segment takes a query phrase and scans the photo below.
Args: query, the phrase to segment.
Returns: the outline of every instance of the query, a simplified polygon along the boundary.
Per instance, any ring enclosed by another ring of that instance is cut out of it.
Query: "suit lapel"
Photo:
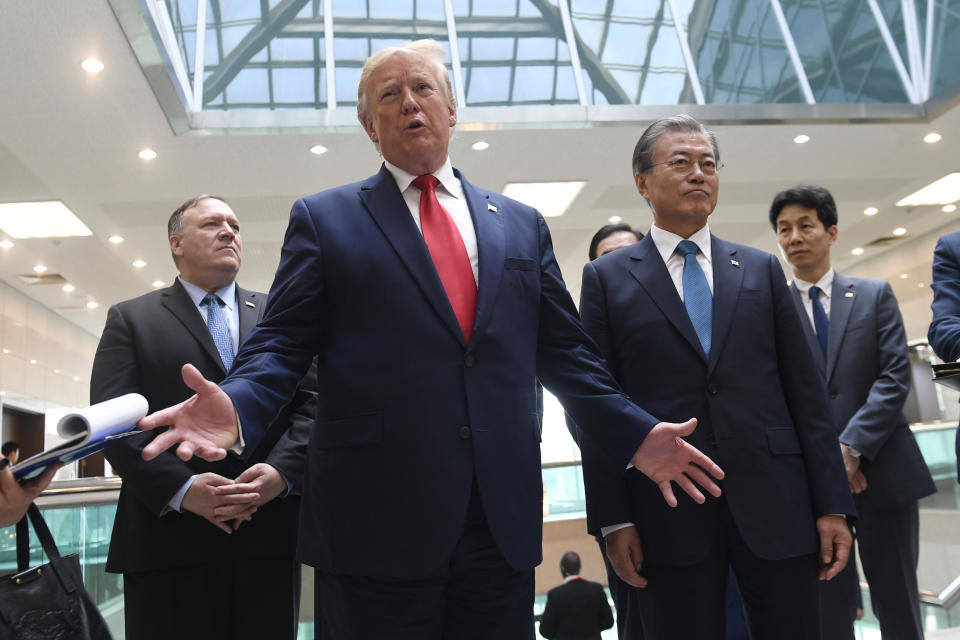
[[[689,343],[706,363],[707,359],[695,330],[666,267],[649,233],[639,243],[628,249],[631,253],[630,273],[645,290],[666,318]]]
[[[854,283],[846,278],[841,274],[835,272],[830,301],[829,335],[828,342],[826,370],[828,381],[835,367],[838,354],[846,332],[846,328],[850,318],[852,308],[856,300],[856,295]]]
[[[211,358],[225,374],[226,372],[215,344],[199,311],[178,279],[174,284],[161,292],[161,304],[174,315],[203,348]]]
[[[248,291],[237,286],[236,290],[239,318],[239,343],[242,344],[249,332],[255,327],[259,320],[261,311],[259,301],[259,296],[256,292]]]
[[[504,208],[501,203],[494,204],[494,211],[488,207],[490,196],[481,192],[468,182],[458,170],[453,171],[460,181],[464,191],[476,234],[478,246],[479,274],[477,307],[473,338],[470,345],[475,346],[480,335],[479,328],[485,326],[491,315],[502,275],[505,253],[505,239],[502,215]]]
[[[713,290],[713,321],[710,362],[708,369],[708,374],[716,364],[731,326],[734,312],[740,293],[743,276],[743,268],[736,258],[737,248],[711,234],[712,261],[714,285]]]
[[[385,167],[381,166],[380,172],[363,183],[358,196],[395,251],[431,305],[453,335],[465,347],[464,337],[422,236],[414,221],[393,177]]]
[[[818,340],[814,329],[804,306],[802,295],[793,282],[790,286],[791,295],[796,307],[803,328],[803,332],[809,348],[813,355],[814,359],[821,374],[826,376],[826,361]]]

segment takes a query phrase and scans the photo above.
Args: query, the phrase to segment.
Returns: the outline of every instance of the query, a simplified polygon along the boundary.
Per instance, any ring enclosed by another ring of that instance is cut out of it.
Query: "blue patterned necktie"
[[[812,286],[809,291],[812,307],[812,312],[814,325],[817,338],[824,356],[826,358],[827,354],[829,327],[829,322],[823,306],[819,299],[819,295],[822,291],[818,286]]]
[[[216,294],[208,294],[202,299],[202,304],[206,305],[207,313],[206,317],[208,329],[214,341],[226,370],[229,371],[233,363],[234,357],[232,336],[221,308],[225,304]]]
[[[682,240],[678,245],[676,250],[685,260],[682,276],[682,282],[685,307],[706,355],[709,359],[711,349],[712,329],[712,295],[704,273],[696,258],[699,249],[696,243],[688,240]]]

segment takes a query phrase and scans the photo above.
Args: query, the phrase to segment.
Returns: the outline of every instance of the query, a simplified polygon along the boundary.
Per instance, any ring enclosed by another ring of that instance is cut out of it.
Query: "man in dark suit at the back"
[[[568,551],[561,557],[560,568],[565,584],[549,590],[539,630],[541,636],[550,640],[600,640],[602,631],[613,626],[613,615],[605,592],[602,585],[580,578],[581,560],[576,552]]]
[[[793,268],[794,277],[790,290],[802,319],[803,334],[827,387],[836,433],[858,514],[855,531],[863,569],[883,637],[900,640],[923,640],[923,631],[916,574],[919,551],[918,499],[935,492],[935,486],[902,410],[910,388],[910,370],[906,337],[898,303],[888,282],[838,274],[831,265],[830,251],[838,235],[837,206],[830,192],[819,186],[802,185],[776,194],[768,215],[784,255]],[[821,583],[821,609],[824,640],[853,640],[859,585],[853,561],[834,580]]]
[[[297,637],[300,573],[295,551],[299,497],[285,495],[301,486],[307,441],[315,407],[315,380],[297,392],[295,413],[282,412],[256,451],[245,462],[233,455],[221,462],[181,461],[169,450],[150,464],[141,459],[141,451],[156,435],[148,433],[130,437],[107,449],[106,457],[123,480],[108,557],[107,571],[123,573],[126,637],[139,640],[229,640]],[[180,275],[172,286],[117,304],[110,309],[94,362],[91,380],[91,403],[134,392],[144,395],[154,410],[188,398],[191,392],[179,379],[180,368],[189,361],[211,379],[221,380],[230,368],[236,349],[262,316],[267,296],[240,288],[234,281],[243,257],[238,219],[228,204],[216,196],[200,196],[181,205],[168,222],[169,244]]]
[[[690,116],[675,116],[652,123],[638,141],[632,158],[636,186],[653,211],[654,223],[645,239],[585,265],[580,310],[586,329],[598,345],[616,379],[635,402],[673,419],[693,408],[699,427],[688,440],[722,461],[725,470],[724,495],[697,506],[681,495],[679,507],[671,510],[654,500],[651,484],[632,470],[619,467],[597,450],[589,433],[581,434],[589,529],[604,534],[611,563],[625,582],[646,588],[639,601],[645,638],[719,640],[725,637],[726,586],[731,566],[737,578],[754,640],[805,640],[819,636],[818,579],[830,579],[845,565],[852,538],[844,517],[854,513],[824,389],[804,340],[797,340],[801,323],[776,257],[751,248],[726,242],[711,234],[707,222],[717,203],[720,161],[716,137]]]
[[[928,332],[928,340],[936,353],[945,363],[960,362],[960,230],[944,235],[938,239],[933,256],[932,277],[933,300],[932,305],[932,319]],[[955,444],[957,459],[958,481],[960,481],[960,429],[958,429]]]

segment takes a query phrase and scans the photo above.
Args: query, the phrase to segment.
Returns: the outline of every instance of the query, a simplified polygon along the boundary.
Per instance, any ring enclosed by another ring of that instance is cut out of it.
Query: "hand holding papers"
[[[956,390],[960,391],[960,363],[950,362],[951,363],[935,364],[931,366],[934,374],[933,381]]]
[[[58,434],[67,440],[61,444],[22,461],[12,467],[15,477],[22,480],[39,476],[45,468],[56,462],[69,463],[101,450],[117,439],[135,433],[136,422],[147,414],[148,404],[145,398],[138,394],[129,394],[67,414],[59,421],[57,427]]]

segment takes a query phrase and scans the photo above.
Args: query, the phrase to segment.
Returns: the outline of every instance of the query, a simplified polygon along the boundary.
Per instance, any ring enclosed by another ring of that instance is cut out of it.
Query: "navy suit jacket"
[[[960,231],[944,235],[939,239],[934,252],[932,272],[932,287],[934,295],[932,306],[932,321],[928,331],[928,339],[935,352],[945,362],[953,362],[960,359]],[[956,446],[958,465],[958,481],[960,481],[960,430],[957,431]]]
[[[897,301],[889,284],[885,281],[851,277],[835,272],[831,295],[827,357],[825,358],[796,286],[790,286],[811,352],[818,369],[826,382],[834,424],[840,441],[857,449],[862,454],[860,467],[868,482],[867,490],[856,496],[857,501],[868,500],[880,507],[893,507],[906,505],[936,491],[932,478],[902,410],[910,388],[910,369],[906,337]]]
[[[263,320],[243,345],[230,376],[221,385],[236,405],[248,446],[261,438],[256,427],[283,405],[313,356],[318,355],[319,393],[317,423],[310,440],[299,537],[300,559],[312,565],[354,575],[413,577],[434,571],[451,556],[462,531],[474,477],[493,536],[507,561],[518,570],[533,567],[541,560],[542,489],[535,384],[537,376],[619,464],[625,465],[657,420],[633,405],[619,390],[583,329],[557,267],[545,221],[534,209],[461,180],[477,236],[479,257],[477,314],[472,339],[467,346],[421,235],[391,174],[385,168],[363,182],[332,189],[297,201],[293,206],[280,262]]]
[[[695,416],[699,424],[688,440],[716,461],[727,473],[722,486],[729,509],[745,542],[756,555],[768,559],[783,559],[813,552],[819,548],[815,519],[826,514],[855,514],[834,428],[831,423],[823,381],[802,338],[800,322],[778,261],[771,254],[711,237],[714,281],[712,348],[707,358],[660,254],[649,235],[635,245],[604,256],[584,266],[581,311],[585,327],[603,353],[615,378],[633,400],[668,422],[681,422]],[[612,466],[595,447],[590,434],[581,434],[589,529],[595,533],[603,526],[629,522],[636,524],[647,561],[665,564],[690,564],[702,561],[715,546],[721,521],[719,502],[707,494],[707,504],[697,505],[685,493],[678,496],[680,504],[673,510],[663,502],[655,485],[635,471]]]

